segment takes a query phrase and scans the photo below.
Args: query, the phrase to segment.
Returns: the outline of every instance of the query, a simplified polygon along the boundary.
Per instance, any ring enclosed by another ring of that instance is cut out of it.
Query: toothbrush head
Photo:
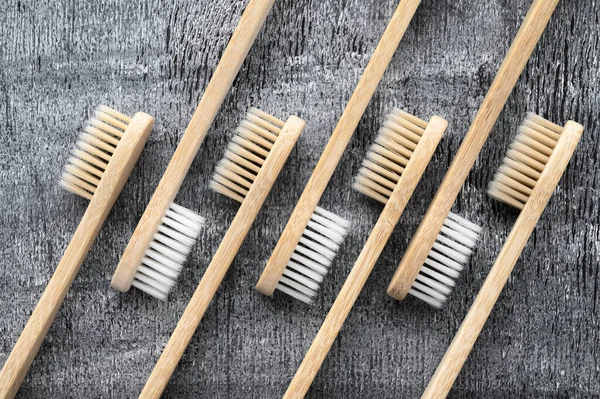
[[[519,129],[516,137],[498,171],[489,185],[488,194],[496,199],[520,210],[524,207],[560,138],[563,128],[533,113],[529,113]]]
[[[350,223],[344,219],[318,206],[313,213],[282,274],[275,288],[280,291],[292,297],[308,304],[312,304],[324,279],[350,227]]]
[[[367,155],[353,184],[354,189],[382,203],[386,204],[402,175],[428,126],[427,122],[402,110],[395,108],[387,117]]]
[[[111,168],[116,177],[118,191],[116,195],[120,192],[143,148],[155,121],[151,116],[140,112],[132,118],[106,106],[101,105],[95,111],[93,116],[81,134],[69,158],[59,181],[60,186],[90,201],[97,191],[103,177]]]
[[[224,156],[216,168],[215,173],[210,183],[210,188],[214,191],[222,194],[241,203],[244,199],[255,180],[285,123],[285,122],[253,107],[247,114],[245,119],[237,129],[236,134],[232,139]]]
[[[481,232],[481,227],[455,214],[450,212],[436,238],[435,242],[410,289],[407,293],[418,298],[436,308],[441,308],[451,293],[455,285],[455,280],[459,277],[464,265],[468,262]]]

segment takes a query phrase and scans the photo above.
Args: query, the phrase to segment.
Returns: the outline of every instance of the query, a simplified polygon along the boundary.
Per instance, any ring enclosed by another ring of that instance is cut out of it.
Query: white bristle
[[[210,188],[239,202],[243,201],[269,153],[283,126],[284,122],[253,107],[248,113],[245,120],[239,126],[223,158],[218,165],[210,184]]]
[[[350,223],[344,219],[318,206],[310,219],[303,233],[301,238],[292,255],[276,288],[281,291],[297,299],[307,303],[312,303],[326,274],[337,252],[347,233]]]
[[[386,118],[383,126],[380,130],[374,144],[372,145],[353,185],[354,189],[382,203],[386,204],[400,177],[427,126],[426,122],[402,110],[395,108]]]
[[[114,151],[131,120],[131,118],[105,106],[99,106],[84,130],[80,135],[75,148],[63,171],[59,184],[64,188],[87,199],[91,199],[109,162]]]
[[[481,231],[481,227],[451,212],[446,219],[436,240],[409,293],[414,296],[437,308],[441,307],[451,292],[455,284],[455,279],[459,276],[463,266],[467,263]]]
[[[522,209],[527,201],[558,140],[563,128],[532,113],[529,113],[523,124],[519,128],[518,133],[507,154],[502,165],[494,177],[488,188],[488,194],[494,198],[518,209]]]
[[[169,292],[175,284],[190,251],[196,240],[205,221],[200,215],[184,207],[171,203],[158,228],[153,237],[152,241],[147,249],[134,277],[133,286],[161,300],[166,300]]]

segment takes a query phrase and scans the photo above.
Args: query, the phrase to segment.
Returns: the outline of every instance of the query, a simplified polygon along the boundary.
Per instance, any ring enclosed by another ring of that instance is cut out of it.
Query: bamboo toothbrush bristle
[[[81,134],[64,169],[59,182],[60,186],[78,195],[91,200],[114,152],[128,125],[131,121],[131,118],[106,106],[99,106]]]
[[[309,304],[313,302],[324,278],[328,273],[331,265],[347,233],[350,223],[344,219],[318,206],[310,219],[277,285],[276,289],[294,298]]]
[[[193,245],[198,237],[205,222],[204,218],[197,213],[172,202],[155,233],[151,242],[145,252],[140,264],[135,271],[131,285],[156,298],[166,300],[170,291],[174,286]]]
[[[441,230],[438,234],[434,244],[408,293],[437,308],[441,308],[451,293],[455,285],[455,280],[459,277],[464,266],[468,261],[480,235],[481,227],[451,212],[445,220]]]
[[[406,167],[422,136],[428,123],[396,107],[387,117],[374,143],[371,147],[354,182],[353,188],[358,191],[382,203],[386,204]]]
[[[272,148],[285,123],[278,119],[253,107],[247,114],[245,119],[238,128],[223,158],[218,164],[210,184],[210,188],[241,203],[246,196],[267,156]]]
[[[563,128],[532,113],[528,113],[526,119],[519,128],[518,133],[507,154],[501,166],[488,187],[488,194],[495,199],[521,210],[527,201],[559,138]]]

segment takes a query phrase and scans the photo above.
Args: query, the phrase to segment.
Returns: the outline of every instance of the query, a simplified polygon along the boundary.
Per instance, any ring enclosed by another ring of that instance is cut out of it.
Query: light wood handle
[[[328,314],[285,394],[283,398],[301,398],[305,396],[354,304],[393,230],[398,222],[406,205],[410,199],[447,126],[447,121],[434,115],[430,120],[420,141],[400,178],[349,275]]]
[[[239,249],[296,141],[305,126],[305,121],[292,115],[287,121],[267,157],[248,193],[244,199],[236,215],[204,274],[193,296],[183,314],[140,395],[140,398],[159,398],[173,373],[202,318]]]
[[[414,282],[436,238],[456,199],[488,136],[543,32],[559,0],[535,0],[532,5],[501,66],[475,118],[441,184],[425,216],[410,243],[391,281],[387,291],[390,296],[400,300],[404,299]]]
[[[450,390],[491,312],[515,265],[571,158],[583,131],[583,126],[571,121],[565,125],[564,130],[528,200],[520,214],[494,264],[461,326],[437,369],[422,398],[445,398]]]
[[[0,399],[14,397],[27,373],[68,291],[101,227],[129,176],[146,142],[155,121],[152,117],[143,113],[137,113],[128,126],[105,170],[98,186],[74,235],[32,314],[0,373]]]
[[[284,230],[256,286],[257,290],[265,295],[272,295],[294,250],[330,179],[345,150],[348,143],[377,87],[421,1],[417,0],[402,0],[395,11],[351,97],[331,136]]]
[[[111,283],[112,287],[119,291],[124,292],[129,291],[136,270],[140,263],[168,207],[175,198],[208,130],[212,123],[256,37],[273,5],[274,0],[250,0],[227,46],[180,142],[168,166],[134,232],[122,256]]]

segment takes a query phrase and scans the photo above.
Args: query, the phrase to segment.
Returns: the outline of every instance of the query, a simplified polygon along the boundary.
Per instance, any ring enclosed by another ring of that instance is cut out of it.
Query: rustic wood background
[[[104,103],[130,114],[142,110],[156,116],[156,127],[135,170],[85,262],[20,391],[19,397],[136,398],[233,216],[238,205],[207,190],[209,178],[244,111],[255,105],[282,118],[294,112],[309,121],[306,129],[170,383],[164,397],[274,398],[282,395],[373,226],[381,207],[351,190],[351,182],[385,114],[395,105],[425,118],[435,113],[450,120],[450,127],[402,219],[310,391],[310,397],[367,398],[417,397],[423,390],[458,327],[518,214],[486,197],[485,190],[526,112],[532,110],[560,124],[571,118],[585,125],[584,137],[560,185],[454,387],[451,397],[598,397],[600,391],[599,204],[599,56],[600,14],[597,0],[563,1],[559,6],[456,203],[456,211],[485,227],[482,241],[445,309],[439,312],[412,298],[400,304],[386,296],[385,288],[474,115],[531,1],[423,1],[320,204],[351,220],[354,225],[316,304],[312,308],[277,293],[273,299],[259,295],[253,287],[302,189],[398,1],[278,0],[206,139],[177,200],[210,219],[169,302],[164,304],[137,291],[122,295],[110,289],[109,281],[119,258],[185,128],[247,1],[137,0],[78,1],[74,0],[5,0],[0,3],[0,246],[2,253],[0,276],[0,364],[4,363],[84,211],[87,202],[58,188],[57,180],[79,131],[95,106]]]

